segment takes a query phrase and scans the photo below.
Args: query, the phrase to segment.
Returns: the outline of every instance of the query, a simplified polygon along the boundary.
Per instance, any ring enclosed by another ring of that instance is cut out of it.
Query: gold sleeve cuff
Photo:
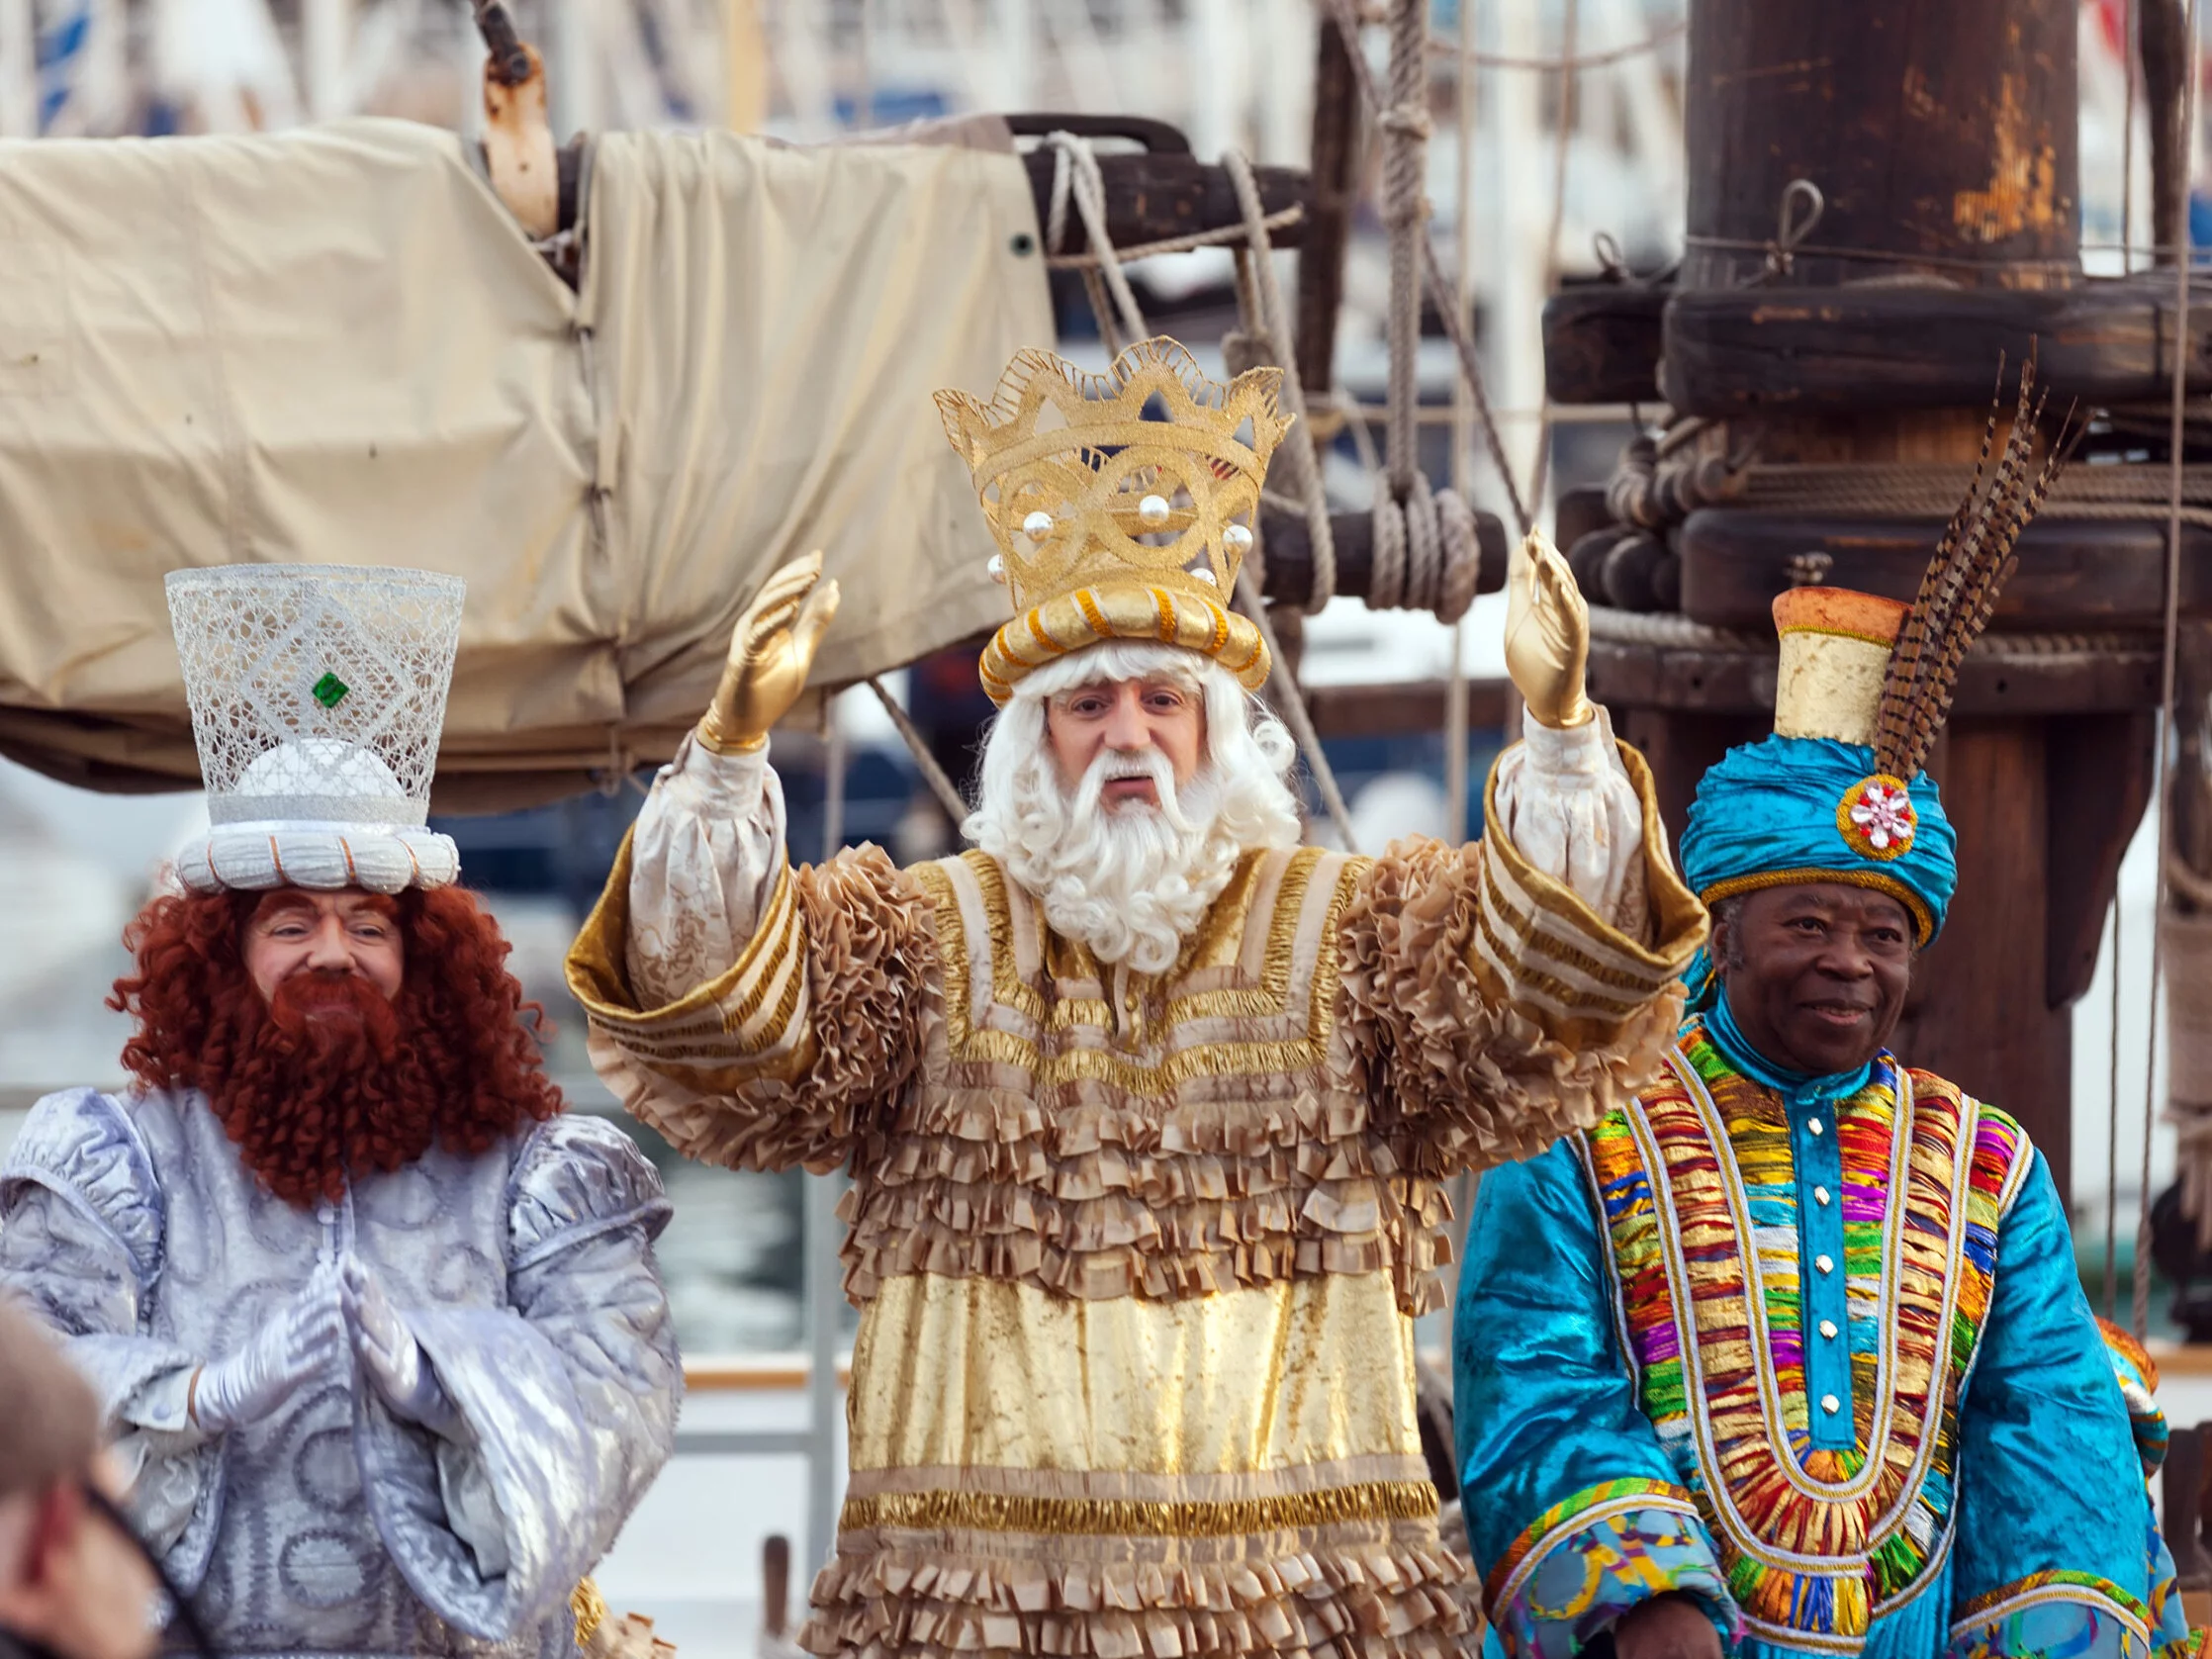
[[[1521,1008],[1556,1040],[1576,1045],[1608,1042],[1684,972],[1707,934],[1706,912],[1674,870],[1649,768],[1635,748],[1620,742],[1617,749],[1642,807],[1644,873],[1654,943],[1648,946],[1609,925],[1568,884],[1536,870],[1503,834],[1486,834],[1481,847],[1481,895],[1469,962],[1488,992]],[[1484,795],[1487,823],[1499,823],[1495,764]]]
[[[792,873],[781,856],[774,891],[745,949],[731,968],[665,1006],[645,1010],[636,1005],[625,968],[632,845],[626,834],[600,897],[566,957],[567,984],[593,1022],[638,1062],[694,1088],[727,1088],[747,1077],[803,1065],[807,1030],[806,928],[797,903]]]

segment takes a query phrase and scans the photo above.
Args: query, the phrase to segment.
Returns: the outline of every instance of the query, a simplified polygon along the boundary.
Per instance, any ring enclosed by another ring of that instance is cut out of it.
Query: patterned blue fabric
[[[1629,1483],[1688,1495],[1696,1448],[1664,1442],[1641,1409],[1623,1344],[1604,1227],[1573,1141],[1485,1176],[1473,1221],[1454,1324],[1456,1448],[1473,1559],[1493,1602],[1486,1653],[1500,1659],[1571,1655],[1643,1599],[1672,1590],[1691,1594],[1723,1629],[1734,1619],[1718,1550],[1696,1515],[1685,1515],[1664,1549],[1622,1550],[1593,1499]],[[1960,1406],[1954,1546],[1911,1599],[1877,1619],[1860,1652],[1864,1659],[2018,1659],[2030,1651],[2129,1659],[2146,1652],[2142,1622],[2172,1624],[2161,1599],[2172,1577],[2154,1532],[2146,1549],[2142,1486],[2113,1373],[2073,1270],[2064,1211],[2040,1165],[2006,1213],[1996,1244],[1997,1276],[1980,1360]],[[1611,1550],[1623,1566],[1568,1596],[1553,1586],[1552,1556],[1565,1555],[1585,1574]],[[1741,1659],[1778,1659],[1800,1650],[1749,1636],[1728,1650]],[[1799,1211],[1815,1207],[1812,1171],[1798,1167]],[[1792,1229],[1778,1229],[1765,1248],[1801,1248]]]
[[[1944,813],[1935,783],[1924,772],[1908,783],[1917,826],[1907,851],[1889,860],[1866,857],[1847,841],[1838,825],[1838,810],[1848,790],[1877,771],[1872,748],[1830,740],[1775,736],[1730,750],[1701,781],[1679,848],[1683,876],[1702,898],[1729,882],[1801,871],[1809,881],[1827,875],[1886,887],[1925,914],[1926,941],[1938,934],[1957,883],[1956,834]],[[1694,1007],[1709,1002],[1709,966],[1702,952],[1689,976]]]

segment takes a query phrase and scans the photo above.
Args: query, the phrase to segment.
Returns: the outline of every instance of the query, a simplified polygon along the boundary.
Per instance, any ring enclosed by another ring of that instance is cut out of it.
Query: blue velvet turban
[[[1682,872],[1689,885],[1707,904],[1758,888],[1811,881],[1842,881],[1876,888],[1897,898],[1914,917],[1923,946],[1938,934],[1957,883],[1956,835],[1944,814],[1935,784],[1924,772],[1907,785],[1879,776],[1871,748],[1830,739],[1776,736],[1731,750],[1701,782],[1680,846]]]

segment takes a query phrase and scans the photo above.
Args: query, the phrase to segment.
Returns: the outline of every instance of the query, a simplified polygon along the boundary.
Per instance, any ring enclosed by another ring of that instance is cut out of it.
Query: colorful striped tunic
[[[1569,1655],[1645,1598],[1674,1590],[1699,1598],[1740,1653],[1909,1656],[2146,1653],[2185,1635],[2146,1529],[2147,1501],[2127,1406],[2075,1276],[2064,1213],[2043,1161],[2007,1116],[1884,1054],[1855,1094],[1794,1102],[1735,1070],[1693,1022],[1659,1084],[1589,1132],[1485,1181],[1456,1322],[1460,1453],[1473,1544],[1499,1648],[1517,1654]]]

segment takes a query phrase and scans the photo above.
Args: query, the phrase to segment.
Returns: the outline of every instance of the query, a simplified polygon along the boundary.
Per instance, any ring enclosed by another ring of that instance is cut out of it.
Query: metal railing
[[[842,1177],[809,1175],[805,1178],[801,1239],[807,1360],[801,1376],[755,1373],[772,1386],[788,1386],[803,1379],[808,1405],[806,1427],[794,1429],[678,1429],[677,1455],[800,1455],[807,1460],[806,1563],[809,1571],[826,1563],[833,1552],[840,1502],[838,1441],[841,1414],[840,1331],[842,1292],[839,1250],[841,1224],[836,1213]],[[727,1371],[706,1386],[728,1386],[730,1377]]]

